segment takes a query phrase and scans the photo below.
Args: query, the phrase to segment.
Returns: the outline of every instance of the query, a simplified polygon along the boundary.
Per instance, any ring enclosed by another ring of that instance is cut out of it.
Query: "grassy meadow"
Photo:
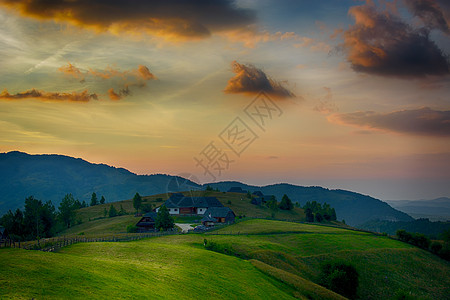
[[[419,299],[447,299],[450,294],[450,264],[430,253],[407,244],[378,235],[333,227],[267,220],[252,219],[205,234],[190,234],[160,237],[130,242],[104,243],[81,243],[63,248],[57,253],[48,253],[15,249],[0,249],[0,258],[3,263],[0,272],[0,298],[34,299],[79,298],[101,298],[128,299],[140,297],[155,299],[193,299],[209,297],[220,299],[343,299],[339,295],[316,284],[321,263],[328,260],[339,260],[349,262],[355,266],[360,276],[359,299],[392,299],[397,293],[402,292]],[[205,239],[229,249],[228,255],[208,250],[203,245]]]

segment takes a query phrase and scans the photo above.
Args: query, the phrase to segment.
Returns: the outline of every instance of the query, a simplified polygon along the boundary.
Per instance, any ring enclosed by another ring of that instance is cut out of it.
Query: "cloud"
[[[379,12],[370,1],[369,4],[350,8],[349,13],[356,21],[344,34],[344,48],[348,53],[348,59],[355,71],[384,76],[395,76],[404,78],[413,77],[423,77],[427,75],[449,75],[449,63],[447,58],[434,42],[430,40],[427,28],[414,29],[398,17],[388,12]]]
[[[68,63],[68,65],[63,66],[58,69],[61,72],[65,74],[81,80],[84,80],[84,76],[81,72],[81,70],[70,63]]]
[[[264,91],[270,95],[279,98],[283,98],[296,97],[293,93],[284,87],[278,82],[270,78],[261,70],[250,64],[246,65],[234,61],[231,63],[233,71],[236,75],[229,80],[224,92],[227,93],[241,93],[253,95],[257,94],[262,91]]]
[[[217,0],[213,1],[203,0],[190,1],[182,0],[157,0],[153,1],[143,0],[135,0],[131,2],[126,0],[78,0],[74,1],[58,0],[47,1],[37,0],[0,0],[0,4],[17,11],[22,15],[41,20],[52,20],[58,22],[68,22],[77,26],[103,32],[108,31],[114,33],[136,33],[143,32],[147,34],[169,38],[202,38],[210,36],[213,32],[234,29],[253,23],[255,19],[255,12],[251,10],[237,7],[234,0]]]
[[[144,80],[149,80],[156,79],[156,76],[150,72],[150,71],[147,67],[143,65],[139,65],[137,71],[137,76]]]
[[[9,94],[7,90],[4,90],[0,95],[0,100],[14,100],[31,99],[35,99],[45,101],[62,101],[83,102],[87,102],[93,99],[98,100],[97,94],[91,94],[86,90],[79,92],[66,93],[50,92],[41,91],[34,89],[28,91],[15,94]]]
[[[377,113],[372,111],[368,111],[340,114],[333,115],[327,118],[330,121],[336,123],[356,126],[365,128],[386,130],[393,132],[404,133],[414,135],[437,136],[450,136],[450,111],[446,111],[434,110],[427,107],[418,109],[396,111],[388,113]]]
[[[124,89],[119,90],[119,91],[117,94],[112,87],[108,91],[108,95],[110,99],[115,101],[120,100],[124,97],[130,95],[130,91],[128,87],[127,85]]]
[[[427,28],[432,29],[438,29],[447,34],[450,34],[450,4],[448,4],[448,0],[441,1],[435,0],[405,0],[404,2],[407,7],[413,14],[421,19]]]
[[[322,87],[326,93],[326,95],[319,99],[318,99],[317,103],[313,108],[313,110],[324,114],[328,114],[336,112],[339,110],[337,106],[334,102],[333,100],[333,96],[331,88],[326,87]]]

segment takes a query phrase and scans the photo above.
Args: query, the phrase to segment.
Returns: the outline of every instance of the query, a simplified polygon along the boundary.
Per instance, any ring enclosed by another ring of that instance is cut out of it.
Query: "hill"
[[[205,188],[184,178],[167,175],[137,175],[122,168],[117,168],[101,164],[93,164],[79,158],[75,158],[59,155],[31,155],[20,152],[0,153],[0,215],[4,214],[7,210],[22,207],[25,198],[31,195],[44,201],[51,200],[56,208],[65,194],[72,193],[76,199],[89,203],[92,192],[96,192],[98,196],[104,195],[108,203],[132,198],[137,191],[142,195],[152,195],[178,191],[190,189],[200,189]],[[308,201],[326,202],[335,208],[339,220],[344,219],[350,226],[357,226],[370,220],[411,221],[411,217],[404,213],[394,209],[386,203],[374,198],[345,190],[331,190],[320,187],[305,187],[288,184],[277,184],[260,187],[252,186],[237,182],[220,182],[209,184],[213,187],[225,191],[234,186],[240,186],[244,189],[252,191],[260,190],[265,194],[274,194],[280,201],[283,194],[287,194],[291,199],[303,205]]]
[[[238,182],[220,182],[208,184],[213,188],[217,188],[222,191],[226,191],[232,187],[240,187],[251,192],[260,191],[264,194],[275,195],[279,201],[285,193],[295,202],[299,202],[302,206],[309,201],[316,201],[321,203],[326,202],[336,209],[336,213],[339,220],[344,219],[346,223],[352,226],[358,226],[370,220],[408,221],[412,221],[414,219],[407,214],[393,208],[386,203],[372,197],[349,191],[343,190],[332,190],[321,187],[306,187],[287,184],[277,184],[259,187],[245,184]]]
[[[154,299],[167,298],[191,299],[207,297],[221,299],[295,299],[343,299],[338,294],[317,285],[320,263],[329,260],[338,260],[350,262],[360,274],[360,284],[358,293],[359,299],[390,299],[400,292],[413,298],[446,299],[450,293],[450,263],[413,246],[382,236],[339,228],[288,222],[252,219],[205,234],[192,234],[160,237],[131,242],[87,243],[76,244],[63,248],[59,253],[47,253],[14,249],[0,249],[2,287],[0,291],[0,298],[43,298],[49,299],[90,298],[132,299],[140,297]],[[207,244],[215,243],[215,252],[204,248],[205,238]],[[220,252],[226,249],[226,254]]]
[[[131,199],[122,201],[89,207],[83,208],[77,211],[77,216],[83,223],[74,226],[60,233],[59,235],[66,235],[83,233],[88,235],[97,234],[102,234],[125,233],[127,225],[135,225],[140,219],[140,217],[136,217],[132,214],[110,218],[104,218],[104,209],[108,210],[110,205],[113,205],[118,211],[121,206],[127,212],[131,213],[135,211]],[[249,199],[238,193],[232,193],[209,191],[187,191],[189,192],[182,192],[186,195],[197,196],[205,196],[216,197],[225,206],[231,208],[238,218],[242,217],[259,218],[272,218],[272,211],[266,207],[251,204]],[[303,209],[295,208],[290,211],[278,210],[273,217],[279,220],[298,221],[304,221],[305,217]],[[160,194],[156,195],[143,197],[143,205],[150,205],[154,208],[159,206],[169,197],[165,194]],[[182,222],[199,223],[202,217],[175,217],[177,222]]]
[[[101,164],[92,164],[82,159],[59,155],[31,155],[17,151],[0,154],[0,211],[0,216],[10,209],[22,208],[25,198],[31,195],[44,201],[51,200],[56,208],[66,193],[71,193],[81,201],[85,201],[89,204],[91,194],[95,191],[99,196],[104,195],[108,203],[132,198],[136,192],[145,195],[165,193],[171,181],[178,179],[185,181],[178,177],[166,175],[137,175],[122,168],[117,168]],[[193,186],[199,186],[195,183],[188,182]]]
[[[410,215],[415,218],[427,218],[433,221],[450,221],[450,198],[446,197],[439,198],[428,200],[395,200],[385,201],[393,207]]]

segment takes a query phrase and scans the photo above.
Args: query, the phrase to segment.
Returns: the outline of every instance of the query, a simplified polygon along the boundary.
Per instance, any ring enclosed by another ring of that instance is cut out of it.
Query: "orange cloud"
[[[340,124],[350,125],[372,129],[377,129],[415,135],[438,136],[450,137],[450,111],[446,111],[434,110],[427,107],[419,109],[395,111],[388,113],[378,113],[371,111],[366,111],[333,115],[327,118],[329,121]]]
[[[150,72],[150,71],[147,67],[143,65],[139,65],[137,71],[137,76],[144,80],[149,80],[156,79],[156,76]]]
[[[127,85],[125,88],[120,90],[119,93],[116,93],[113,88],[110,88],[108,91],[108,95],[110,99],[115,101],[120,100],[124,97],[129,95],[130,93],[130,92]]]
[[[108,31],[112,33],[137,33],[144,32],[148,34],[173,39],[180,39],[202,38],[210,36],[212,32],[234,29],[251,24],[255,21],[255,13],[251,10],[237,7],[233,0],[216,0],[212,2],[176,0],[157,0],[153,1],[143,0],[135,0],[131,2],[124,0],[106,1],[102,0],[82,1],[53,1],[31,0],[0,0],[0,4],[16,11],[25,16],[42,20],[52,20],[58,22],[67,22],[77,26],[103,32]]]
[[[262,91],[263,91],[277,98],[283,98],[296,97],[293,93],[274,80],[268,77],[262,70],[257,68],[252,65],[246,65],[233,61],[232,63],[232,70],[236,75],[229,80],[224,92],[227,93],[239,93],[255,95]]]
[[[58,69],[59,71],[64,73],[65,74],[72,76],[79,79],[84,80],[84,76],[81,72],[79,68],[76,67],[70,63],[69,62],[67,66],[63,66]]]
[[[0,99],[5,100],[35,99],[45,101],[62,101],[83,102],[87,102],[91,100],[91,99],[98,100],[97,94],[91,94],[86,90],[79,92],[66,93],[50,92],[41,91],[34,89],[28,91],[15,94],[9,94],[7,90],[4,90],[0,95]]]
[[[447,58],[434,42],[430,40],[427,29],[414,29],[399,18],[387,11],[379,12],[371,1],[368,4],[350,8],[349,13],[355,20],[355,24],[344,33],[344,48],[348,53],[348,59],[355,71],[378,75],[404,77],[422,77],[426,75],[445,75],[449,73],[449,63]]]

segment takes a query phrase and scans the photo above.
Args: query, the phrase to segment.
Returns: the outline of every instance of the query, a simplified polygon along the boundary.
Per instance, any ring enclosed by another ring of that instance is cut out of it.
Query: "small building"
[[[240,187],[231,187],[228,191],[228,192],[237,193],[242,193],[246,194],[248,192],[244,190]]]
[[[260,197],[255,197],[257,198],[252,198],[251,203],[251,204],[256,205],[262,205],[262,198]]]
[[[154,212],[150,212],[150,213],[145,214],[139,221],[136,225],[137,229],[138,227],[138,232],[153,231],[155,228],[155,223],[157,215],[158,214]]]
[[[234,223],[235,219],[235,214],[230,208],[226,207],[213,207],[209,209],[205,212],[204,216],[201,221],[203,225],[207,226],[211,226],[218,223]]]
[[[173,193],[169,198],[164,204],[169,211],[169,214],[174,215],[202,215],[206,212],[208,208],[215,207],[223,207],[223,204],[215,197],[187,197],[180,193]],[[158,213],[159,208],[155,209]]]
[[[6,228],[5,228],[2,226],[0,226],[0,240],[4,240],[8,239],[8,234]]]
[[[262,197],[265,195],[260,191],[256,191],[251,194],[258,197]]]

